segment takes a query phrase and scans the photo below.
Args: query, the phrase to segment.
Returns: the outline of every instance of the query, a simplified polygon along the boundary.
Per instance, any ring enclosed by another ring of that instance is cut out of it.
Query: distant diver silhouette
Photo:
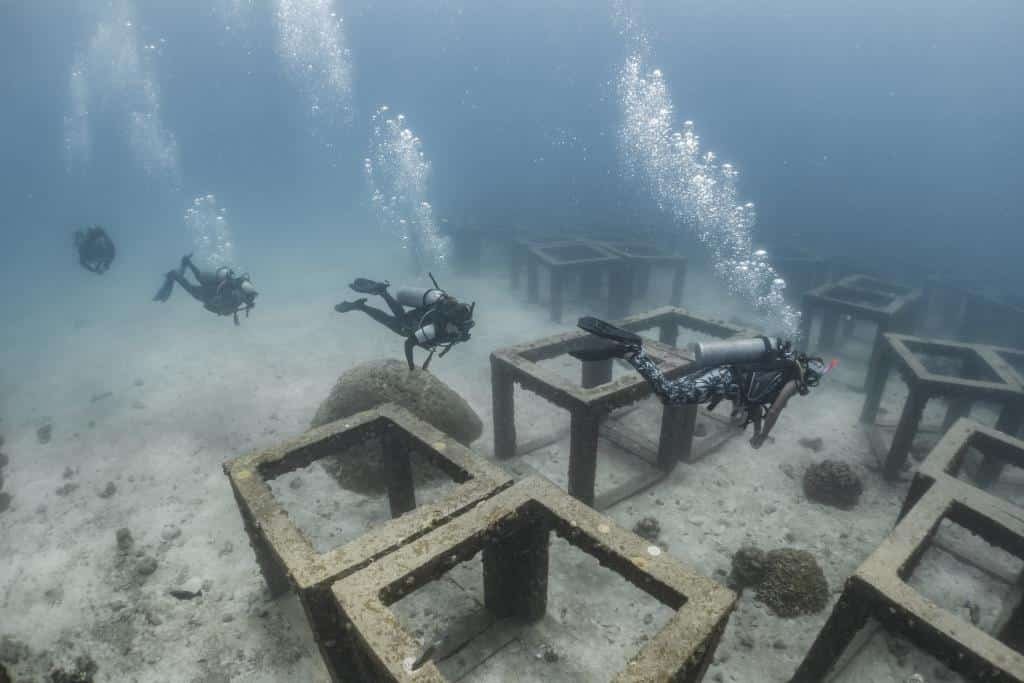
[[[113,241],[104,229],[98,225],[82,230],[76,230],[73,234],[73,243],[78,255],[80,265],[87,270],[96,274],[103,274],[109,269],[116,255],[116,251]]]

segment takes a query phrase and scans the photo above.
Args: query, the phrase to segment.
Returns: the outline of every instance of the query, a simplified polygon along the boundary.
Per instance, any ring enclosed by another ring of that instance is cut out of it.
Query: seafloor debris
[[[756,599],[766,605],[778,616],[786,618],[818,613],[825,608],[828,598],[828,586],[822,570],[812,555],[806,551],[788,548],[769,551],[765,557],[766,568],[763,580],[757,586]]]
[[[847,463],[833,460],[825,460],[819,463],[812,464],[805,472],[803,480],[803,489],[808,499],[821,503],[848,510],[856,505],[863,490],[863,485],[858,475]]]
[[[648,540],[653,541],[657,540],[661,530],[659,521],[653,517],[647,516],[637,522],[633,529],[634,533]]]
[[[52,438],[53,428],[53,424],[47,423],[37,429],[37,439],[40,444],[48,444]]]
[[[117,547],[122,552],[128,552],[134,546],[134,540],[130,531],[128,528],[119,528],[116,532]]]
[[[157,560],[151,556],[145,555],[141,557],[136,565],[136,571],[139,575],[146,576],[154,573],[157,568]]]
[[[799,444],[803,447],[817,453],[823,449],[823,439],[820,437],[805,437],[799,439]]]
[[[753,546],[743,546],[733,555],[732,562],[731,580],[734,586],[740,589],[758,585],[763,579],[767,570],[765,552]]]
[[[98,670],[98,666],[92,658],[84,654],[76,657],[73,663],[70,667],[52,669],[49,675],[50,683],[92,683]]]
[[[112,482],[108,482],[104,488],[100,491],[99,491],[97,495],[102,498],[110,498],[116,493],[117,489],[116,485]]]

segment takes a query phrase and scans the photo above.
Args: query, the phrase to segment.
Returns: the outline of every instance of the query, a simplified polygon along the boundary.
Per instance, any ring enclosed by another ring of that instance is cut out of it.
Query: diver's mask
[[[814,387],[818,385],[822,377],[827,374],[838,365],[838,360],[832,360],[827,366],[821,358],[813,357],[809,357],[804,360],[803,365],[803,382],[808,387]]]

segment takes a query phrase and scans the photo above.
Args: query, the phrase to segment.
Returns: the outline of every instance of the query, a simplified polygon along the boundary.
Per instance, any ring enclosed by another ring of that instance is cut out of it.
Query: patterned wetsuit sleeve
[[[693,404],[709,402],[713,400],[732,399],[738,395],[738,389],[732,371],[726,365],[701,370],[674,380],[668,380],[654,362],[641,351],[637,354],[627,357],[627,361],[648,381],[655,392],[666,404]]]

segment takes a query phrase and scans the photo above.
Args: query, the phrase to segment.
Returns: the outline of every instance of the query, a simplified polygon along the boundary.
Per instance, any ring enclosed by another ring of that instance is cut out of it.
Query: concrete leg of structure
[[[884,476],[890,480],[897,480],[907,460],[914,438],[917,433],[928,397],[924,392],[917,388],[912,386],[910,390],[894,435],[892,443],[884,464]]]
[[[658,449],[658,468],[666,472],[672,470],[679,461],[689,461],[692,455],[694,434],[698,409],[697,405],[679,406],[664,405],[663,410]]]
[[[670,299],[670,306],[681,306],[686,276],[687,267],[685,263],[681,263],[674,269],[673,274]]]
[[[589,266],[583,269],[581,276],[581,282],[582,298],[586,301],[591,301],[595,299],[600,295],[602,288],[602,272],[599,267]]]
[[[812,329],[812,324],[817,308],[810,305],[810,303],[806,297],[803,303],[803,307],[800,324],[799,333],[799,339],[797,345],[799,349],[805,352],[809,351],[810,347],[810,340]]]
[[[527,291],[527,302],[532,304],[539,302],[539,269],[536,257],[528,252],[525,257],[526,263],[526,275],[527,281],[526,285]]]
[[[972,406],[972,402],[970,399],[953,397],[949,401],[949,405],[941,428],[943,432],[949,429],[958,419],[969,416]]]
[[[572,410],[570,432],[570,455],[568,471],[568,494],[589,506],[594,504],[597,451],[600,418],[592,411],[582,409]]]
[[[830,307],[826,307],[822,312],[822,321],[818,346],[821,351],[829,351],[836,348],[836,339],[840,316],[838,312]]]
[[[582,363],[582,373],[581,386],[585,389],[592,388],[612,381],[612,359],[598,361],[586,361]]]
[[[608,317],[614,320],[628,316],[630,304],[632,296],[632,270],[627,264],[620,264],[611,268],[609,274],[609,286]]]
[[[649,290],[652,268],[649,264],[637,264],[634,270],[635,275],[634,277],[635,293],[637,297],[645,297]]]
[[[388,499],[392,518],[396,518],[414,509],[416,504],[409,444],[407,440],[393,430],[387,429],[382,436],[382,452],[385,462]]]
[[[550,317],[553,323],[561,323],[563,311],[563,300],[565,285],[565,271],[559,268],[553,268],[549,270],[550,293]]]
[[[862,423],[871,424],[875,421],[885,387],[892,365],[892,357],[884,336],[879,332],[876,337],[868,370],[865,388],[867,393],[860,417]]]
[[[671,323],[667,323],[659,326],[659,341],[664,344],[671,346],[677,346],[679,329],[677,325]]]
[[[855,597],[844,592],[821,631],[816,638],[810,650],[789,683],[822,683],[833,666],[841,657],[849,644],[866,624],[869,614],[867,606]]]
[[[511,373],[504,369],[496,359],[492,357],[491,362],[492,388],[492,401],[494,444],[494,454],[496,458],[503,460],[511,458],[516,454],[516,433],[514,403],[514,382]]]
[[[275,556],[270,546],[263,535],[259,531],[257,522],[253,518],[236,491],[235,498],[242,516],[244,527],[261,573],[267,585],[271,596],[275,598],[290,591],[290,586],[285,569]]]
[[[497,542],[490,544],[482,550],[485,602],[486,607],[498,618],[513,618],[535,620],[542,618],[546,614],[549,559],[549,530],[545,524],[535,523],[520,529]]]

